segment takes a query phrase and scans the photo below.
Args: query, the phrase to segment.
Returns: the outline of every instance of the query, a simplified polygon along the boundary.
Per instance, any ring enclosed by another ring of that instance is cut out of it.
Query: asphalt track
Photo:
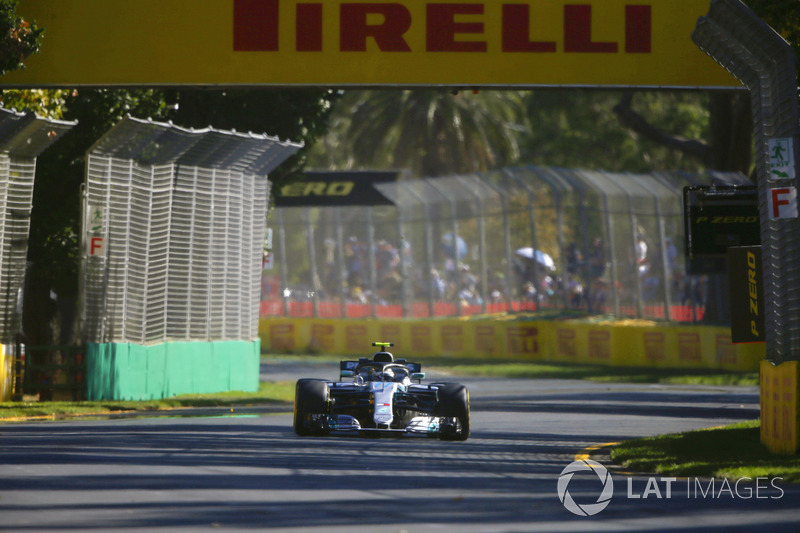
[[[0,530],[17,531],[176,531],[262,529],[335,532],[560,531],[800,531],[800,488],[769,479],[726,488],[717,480],[670,480],[610,470],[615,489],[607,507],[592,517],[571,514],[559,500],[557,486],[560,473],[589,447],[627,438],[715,426],[759,416],[757,388],[623,385],[572,381],[541,381],[464,378],[471,391],[473,431],[469,441],[453,443],[427,438],[298,438],[291,429],[291,416],[264,409],[206,411],[196,416],[34,423],[0,425]],[[597,503],[603,484],[593,471],[577,472],[565,487],[579,505]],[[264,365],[267,377],[333,377],[322,371],[336,364],[312,368],[290,364]],[[601,450],[591,457],[610,467]]]

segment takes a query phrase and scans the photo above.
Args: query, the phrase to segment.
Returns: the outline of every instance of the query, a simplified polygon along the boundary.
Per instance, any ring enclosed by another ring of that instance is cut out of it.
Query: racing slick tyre
[[[313,379],[301,379],[297,381],[294,409],[294,430],[298,436],[313,436],[326,435],[330,431],[327,422],[328,400],[328,390],[326,381]]]
[[[443,440],[452,441],[463,441],[467,440],[470,434],[470,418],[469,395],[467,388],[463,384],[452,383],[450,384],[444,384],[439,390],[439,406],[438,415],[448,422],[440,425],[439,439]]]

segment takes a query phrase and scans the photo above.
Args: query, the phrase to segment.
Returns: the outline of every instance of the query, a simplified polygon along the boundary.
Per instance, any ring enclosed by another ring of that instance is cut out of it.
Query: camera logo
[[[574,514],[581,516],[592,516],[600,512],[607,507],[610,502],[613,495],[613,481],[610,474],[604,466],[590,459],[576,461],[567,466],[561,473],[558,480],[557,489],[558,495],[561,502],[565,508]],[[568,487],[575,473],[588,471],[595,472],[602,484],[602,491],[597,499],[596,503],[584,504],[578,504],[570,494]]]

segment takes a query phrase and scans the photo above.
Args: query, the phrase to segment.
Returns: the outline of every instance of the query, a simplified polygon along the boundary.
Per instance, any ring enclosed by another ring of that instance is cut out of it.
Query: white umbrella
[[[535,250],[531,247],[524,247],[516,250],[516,255],[530,260],[534,260],[541,265],[552,271],[557,270],[553,258],[540,250]]]

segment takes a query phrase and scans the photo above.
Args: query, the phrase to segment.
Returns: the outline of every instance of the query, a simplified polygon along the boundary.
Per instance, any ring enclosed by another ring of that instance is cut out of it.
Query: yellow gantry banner
[[[740,87],[737,81],[695,46],[689,37],[698,19],[708,11],[710,0],[473,0],[371,0],[366,2],[329,0],[26,0],[18,6],[18,15],[46,29],[40,53],[27,59],[27,69],[4,76],[2,86],[140,85],[336,85],[416,86],[421,85],[494,86]]]

